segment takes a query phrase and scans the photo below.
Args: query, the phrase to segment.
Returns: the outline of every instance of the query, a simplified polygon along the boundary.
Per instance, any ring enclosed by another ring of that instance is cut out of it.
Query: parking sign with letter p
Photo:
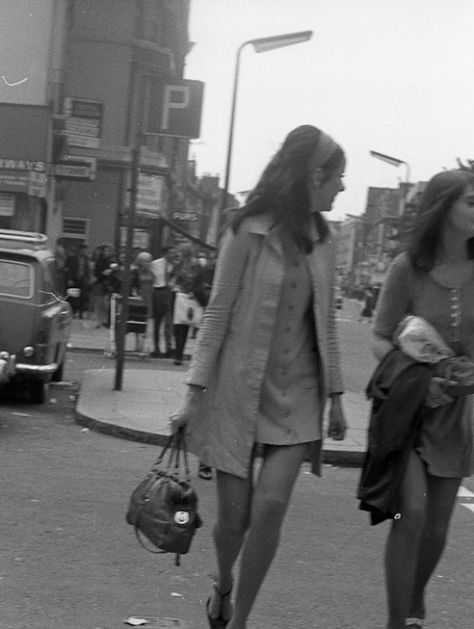
[[[148,101],[148,112],[145,123],[145,133],[193,138],[199,137],[204,83],[200,81],[172,79],[167,81],[153,80],[150,85]]]

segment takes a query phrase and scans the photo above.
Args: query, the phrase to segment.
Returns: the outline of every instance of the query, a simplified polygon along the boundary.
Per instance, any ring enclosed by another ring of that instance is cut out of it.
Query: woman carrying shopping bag
[[[179,257],[173,273],[172,283],[175,294],[173,312],[173,332],[175,340],[175,349],[174,364],[180,366],[183,362],[183,357],[190,327],[200,327],[204,307],[207,301],[202,269],[198,261],[194,256],[192,246],[188,245],[182,245],[178,252]]]

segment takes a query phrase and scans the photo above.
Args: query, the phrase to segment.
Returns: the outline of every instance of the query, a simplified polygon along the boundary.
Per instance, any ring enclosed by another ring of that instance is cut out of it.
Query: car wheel
[[[63,377],[64,365],[64,359],[58,366],[56,370],[52,375],[51,380],[55,382],[59,382],[62,381]]]
[[[40,404],[44,403],[46,398],[46,387],[45,383],[41,380],[31,379],[25,383],[27,391],[28,398],[31,403]]]

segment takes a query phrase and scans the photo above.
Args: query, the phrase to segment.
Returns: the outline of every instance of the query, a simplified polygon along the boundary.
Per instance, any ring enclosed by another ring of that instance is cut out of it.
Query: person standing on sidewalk
[[[457,170],[440,172],[429,181],[420,205],[417,225],[407,250],[394,260],[379,299],[374,328],[373,352],[380,361],[394,348],[393,337],[398,325],[407,314],[420,316],[429,322],[457,355],[474,358],[474,173]],[[426,613],[424,597],[425,589],[445,547],[448,529],[461,479],[474,473],[473,450],[473,395],[463,395],[433,409],[425,409],[413,447],[409,452],[399,492],[400,517],[393,520],[386,547],[385,564],[388,610],[387,629],[421,629]]]
[[[81,243],[78,247],[73,249],[67,257],[65,266],[66,280],[66,288],[79,288],[79,296],[71,303],[74,314],[77,314],[82,320],[84,312],[87,308],[88,304],[88,296],[90,280],[90,264],[89,257],[87,253],[87,244]]]
[[[107,327],[110,319],[110,277],[113,271],[112,266],[115,262],[114,252],[114,248],[111,243],[105,242],[101,245],[98,256],[95,262],[93,274],[95,278],[94,291],[94,307],[97,323],[96,328]]]
[[[359,321],[364,322],[371,323],[373,317],[375,302],[374,295],[371,287],[367,287],[364,292],[364,305],[362,309],[359,317]]]
[[[151,269],[152,255],[147,251],[140,251],[136,256],[134,265],[132,267],[131,282],[132,294],[140,297],[145,308],[146,316],[146,326],[144,334],[136,334],[136,344],[140,351],[144,353],[150,353],[151,345],[151,334],[153,322],[153,294],[155,277]]]
[[[175,265],[173,277],[173,290],[175,294],[173,318],[173,333],[175,341],[175,349],[174,364],[179,365],[183,363],[184,352],[190,327],[196,324],[195,312],[202,313],[203,308],[207,305],[207,294],[204,282],[202,269],[195,256],[192,245],[186,244],[179,248],[179,259]],[[190,305],[192,313],[188,311]],[[191,319],[188,317],[192,314]]]
[[[172,353],[172,333],[171,329],[172,321],[173,294],[170,285],[170,281],[173,274],[173,263],[172,263],[174,252],[172,248],[164,247],[162,257],[152,261],[150,267],[154,276],[153,291],[154,349],[152,356],[158,358],[161,356],[169,357]],[[163,322],[165,345],[165,352],[160,354],[160,330]]]
[[[210,626],[243,629],[276,551],[283,519],[302,463],[309,458],[314,473],[319,474],[323,429],[323,412],[328,396],[330,403],[328,435],[343,440],[346,426],[340,397],[343,389],[334,307],[334,255],[331,232],[322,214],[330,210],[335,196],[343,190],[344,152],[328,135],[313,126],[303,125],[291,131],[262,175],[244,207],[233,213],[232,221],[222,238],[210,299],[203,318],[187,380],[189,388],[183,407],[169,418],[173,432],[186,425],[190,450],[205,464],[216,469],[218,512],[214,533],[217,561],[217,578],[206,607]],[[258,477],[254,478],[254,461],[259,449],[263,458]],[[233,566],[241,553],[240,573],[234,589]],[[235,595],[233,612],[230,598],[233,590]]]

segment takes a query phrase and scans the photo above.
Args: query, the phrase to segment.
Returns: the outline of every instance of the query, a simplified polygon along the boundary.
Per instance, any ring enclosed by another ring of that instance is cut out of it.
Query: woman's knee
[[[255,493],[252,509],[252,522],[258,520],[269,526],[280,523],[282,520],[286,511],[288,502],[285,498],[276,494],[259,492]]]
[[[215,539],[220,537],[237,539],[243,536],[247,531],[249,524],[249,517],[246,515],[238,516],[232,513],[232,517],[218,518],[214,526],[213,534]]]
[[[426,518],[427,502],[427,491],[426,472],[424,464],[416,452],[411,451],[407,461],[404,477],[400,489],[400,499],[399,518],[395,521],[399,526],[413,530],[414,533],[421,532],[424,526]]]
[[[425,506],[422,502],[421,504],[412,504],[404,505],[399,514],[397,519],[394,520],[394,524],[410,533],[414,535],[420,535],[424,527],[426,519]]]

